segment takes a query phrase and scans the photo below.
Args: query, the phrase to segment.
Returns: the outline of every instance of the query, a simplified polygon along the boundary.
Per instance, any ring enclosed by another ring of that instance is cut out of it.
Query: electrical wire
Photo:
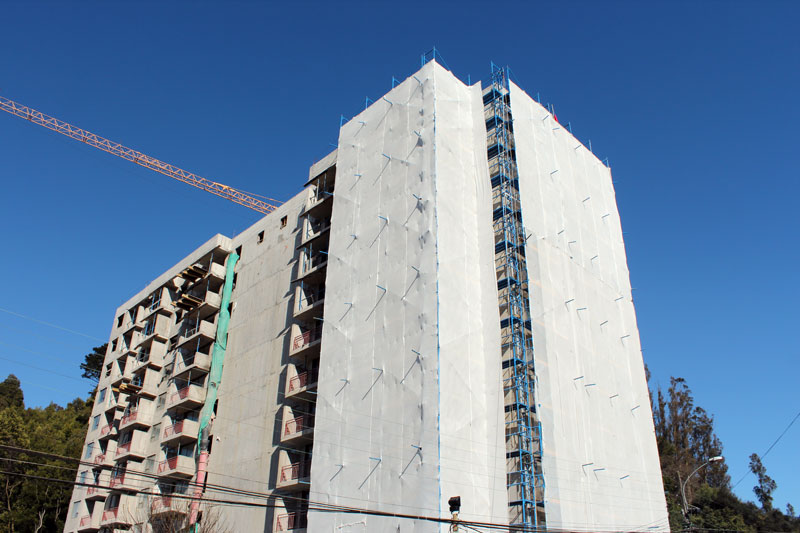
[[[766,451],[760,457],[762,460],[767,455],[782,438],[788,431],[797,420],[800,416],[800,410],[798,412],[787,426],[783,431],[772,443]],[[752,472],[747,472],[733,485],[733,489],[734,489]]]
[[[404,513],[398,513],[318,502],[297,498],[300,502],[308,502],[308,510],[327,512],[341,512],[351,514],[359,514],[428,521],[453,524],[458,523],[459,527],[463,527],[480,533],[480,528],[503,531],[528,532],[542,531],[545,529],[526,526],[510,525],[487,522],[460,520],[456,522],[452,519]],[[186,500],[237,506],[272,508],[283,508],[283,506],[268,502],[264,503],[191,496],[178,493],[166,494],[174,498]],[[0,471],[0,474],[12,475],[25,478],[69,484],[74,486],[91,487],[112,490],[121,490],[114,487],[76,481],[71,481],[43,476],[5,471]],[[561,529],[549,527],[548,531],[567,533],[585,533],[589,531],[604,531],[608,533],[617,532],[622,530],[604,530],[596,528],[590,528],[585,530],[573,529]],[[164,494],[152,492],[148,489],[133,489],[125,488],[120,492],[158,497]],[[73,470],[69,468],[20,460],[15,460],[22,463]],[[1,446],[5,449],[11,448],[46,455],[65,457],[22,448]],[[275,495],[266,493],[262,496],[270,497]],[[66,458],[74,461],[74,458]]]
[[[4,312],[18,317],[56,329],[77,335],[101,342],[106,342],[99,338],[58,325],[47,322],[18,313],[11,310],[0,307],[0,312]]]

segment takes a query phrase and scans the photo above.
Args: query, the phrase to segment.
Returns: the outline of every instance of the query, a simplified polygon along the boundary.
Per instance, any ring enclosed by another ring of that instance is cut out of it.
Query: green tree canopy
[[[9,374],[7,378],[4,381],[0,382],[0,410],[10,407],[24,409],[24,396],[21,388],[19,379],[14,374]]]

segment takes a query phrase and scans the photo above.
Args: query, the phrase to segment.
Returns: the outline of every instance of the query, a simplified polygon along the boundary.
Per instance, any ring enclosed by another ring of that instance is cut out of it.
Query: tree
[[[7,378],[2,382],[0,382],[0,410],[7,408],[7,407],[24,408],[24,396],[21,388],[19,379],[14,374],[9,374]]]
[[[98,347],[94,347],[92,352],[85,355],[85,362],[80,364],[80,367],[83,371],[81,377],[92,380],[96,383],[99,382],[101,374],[106,351],[108,345],[107,343]]]
[[[191,511],[191,500],[166,495],[162,497],[143,498],[141,495],[138,508],[132,512],[132,519],[139,527],[148,524],[154,533],[188,533],[188,521]],[[197,533],[231,533],[231,530],[223,522],[219,507],[212,506],[205,502],[200,505],[200,512],[198,517],[197,528]]]
[[[790,517],[793,518],[796,516],[795,511],[791,503],[787,503],[786,508],[786,512],[785,514]]]
[[[2,492],[0,496],[0,502],[3,506],[0,510],[0,525],[6,532],[15,533],[17,524],[21,521],[23,513],[18,504],[19,500],[19,494],[26,479],[17,474],[25,474],[25,466],[20,462],[3,461],[3,469],[12,474],[0,474],[0,483]],[[19,410],[12,408],[7,408],[0,411],[0,445],[27,448],[30,442],[26,434],[22,417]],[[25,460],[25,456],[17,456],[16,459]]]
[[[772,493],[777,487],[776,482],[766,474],[766,468],[764,467],[760,458],[757,454],[750,455],[750,471],[757,476],[758,484],[753,489],[756,496],[761,504],[764,511],[768,511],[772,509]]]

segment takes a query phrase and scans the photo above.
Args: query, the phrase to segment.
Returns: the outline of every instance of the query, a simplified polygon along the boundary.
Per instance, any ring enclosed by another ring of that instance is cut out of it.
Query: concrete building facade
[[[461,496],[461,519],[485,523],[574,530],[663,530],[669,528],[620,223],[609,169],[557,122],[554,116],[496,70],[489,85],[466,85],[433,60],[341,127],[338,149],[312,167],[303,191],[235,238],[214,237],[117,309],[65,532],[160,529],[173,522],[220,520],[230,531],[448,531],[449,525],[427,519],[449,519],[448,498]],[[202,495],[204,502],[192,510],[193,498]]]

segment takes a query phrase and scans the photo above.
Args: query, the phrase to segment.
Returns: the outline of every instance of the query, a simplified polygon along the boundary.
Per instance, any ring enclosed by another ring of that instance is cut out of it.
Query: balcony
[[[123,334],[133,331],[137,331],[143,329],[143,323],[137,319],[127,318],[123,326]],[[139,313],[134,313],[137,314]]]
[[[125,482],[125,472],[112,472],[109,482],[109,489],[115,489],[115,487],[118,491]]]
[[[315,317],[322,317],[325,294],[325,289],[324,285],[313,287],[303,287],[302,285],[297,287],[295,295],[295,304],[293,307],[293,316],[297,319],[307,320]]]
[[[130,381],[132,375],[131,368],[132,370],[132,365],[127,364],[127,356],[125,360],[122,359],[112,365],[110,380],[112,387],[119,387],[124,382]]]
[[[213,341],[216,335],[216,324],[205,320],[200,320],[186,329],[179,335],[178,344],[179,347],[192,341],[198,341],[201,345]]]
[[[159,372],[145,367],[139,369],[132,377],[129,383],[123,384],[119,389],[143,397],[155,398],[158,393],[157,389]]]
[[[99,500],[105,499],[108,493],[107,489],[96,486],[90,486],[86,488],[85,499],[86,501]]]
[[[316,355],[319,351],[319,346],[322,336],[322,325],[321,323],[310,329],[302,331],[297,327],[293,327],[290,334],[293,335],[290,346],[289,355],[294,357],[300,355]]]
[[[192,409],[202,405],[205,400],[206,391],[205,388],[194,384],[185,386],[169,395],[167,403],[167,408],[170,409],[177,408]]]
[[[310,256],[305,251],[301,254],[300,263],[298,267],[298,275],[295,281],[302,279],[312,283],[320,283],[324,281],[325,277],[324,270],[328,261],[328,254],[324,251],[316,251]]]
[[[104,426],[100,428],[98,439],[102,441],[114,438],[118,435],[117,429],[114,423],[112,423]]]
[[[93,464],[100,466],[113,466],[113,455],[107,451],[107,452],[97,455],[92,460]]]
[[[163,514],[186,514],[189,507],[188,500],[181,498],[174,498],[168,495],[154,498],[151,504],[151,516],[155,516]]]
[[[276,486],[276,488],[284,490],[293,490],[308,489],[310,480],[310,461],[302,461],[286,465],[281,468]]]
[[[95,513],[87,515],[82,516],[79,522],[78,526],[77,531],[82,533],[85,532],[91,532],[98,531],[100,527],[102,512],[96,512]]]
[[[136,442],[137,439],[118,445],[118,446],[114,455],[115,461],[135,459],[144,459],[147,455],[146,446],[140,442]]]
[[[177,443],[183,443],[197,440],[199,429],[199,422],[195,420],[184,419],[164,428],[162,435],[162,443],[173,445]]]
[[[281,436],[281,442],[286,443],[293,442],[297,443],[310,441],[313,437],[314,425],[314,416],[305,414],[297,417],[289,418],[285,416],[291,416],[291,411],[286,409],[285,414],[283,429]]]
[[[275,531],[284,532],[300,533],[305,531],[307,526],[307,513],[286,513],[276,515],[276,524]]]
[[[148,428],[152,425],[152,421],[154,409],[153,405],[149,403],[145,404],[143,402],[128,412],[120,419],[119,428],[120,431],[132,428]]]
[[[123,406],[119,400],[110,395],[106,401],[106,406],[105,404],[104,410],[106,414],[114,413],[118,408],[122,410]]]
[[[224,280],[226,272],[224,265],[213,262],[205,262],[201,263],[197,263],[183,270],[178,276],[190,282],[195,282],[203,278],[207,277],[215,278],[219,280]]]
[[[330,217],[332,210],[333,188],[329,187],[324,189],[319,186],[315,186],[312,191],[307,200],[301,215],[302,216],[310,215],[316,218],[323,218]]]
[[[326,234],[329,230],[331,225],[330,218],[319,220],[314,220],[309,217],[306,217],[303,227],[303,232],[300,243],[296,248],[301,248],[317,238]]]
[[[158,300],[150,302],[145,309],[143,316],[144,319],[146,319],[150,316],[157,313],[168,316],[172,314],[169,304],[169,298],[162,295]]]
[[[199,310],[211,310],[218,311],[221,303],[221,293],[218,293],[204,287],[199,287],[180,294],[177,298],[173,305],[186,311]]]
[[[166,353],[166,344],[155,341],[147,345],[141,345],[134,357],[132,363],[132,372],[136,372],[143,367],[147,365],[156,369],[161,369],[164,364],[164,360]]]
[[[287,368],[287,378],[285,392],[285,398],[291,397],[305,399],[312,399],[316,394],[318,375],[318,370],[306,371],[302,371],[298,372],[296,366],[291,364]]]
[[[121,512],[119,507],[118,507],[103,510],[101,521],[101,527],[116,525],[130,526],[131,522],[130,518],[127,518],[125,513]]]
[[[201,352],[194,352],[182,357],[181,355],[177,355],[173,371],[173,377],[179,377],[189,373],[196,375],[200,373],[207,373],[210,369],[212,359],[210,354],[208,354]]]
[[[169,317],[161,315],[153,315],[145,324],[143,329],[139,332],[138,337],[133,343],[133,347],[137,347],[151,339],[155,339],[165,343],[169,339],[172,320]]]
[[[162,461],[158,464],[157,474],[161,476],[171,476],[191,478],[195,475],[195,462],[194,458],[181,455],[178,455]]]

